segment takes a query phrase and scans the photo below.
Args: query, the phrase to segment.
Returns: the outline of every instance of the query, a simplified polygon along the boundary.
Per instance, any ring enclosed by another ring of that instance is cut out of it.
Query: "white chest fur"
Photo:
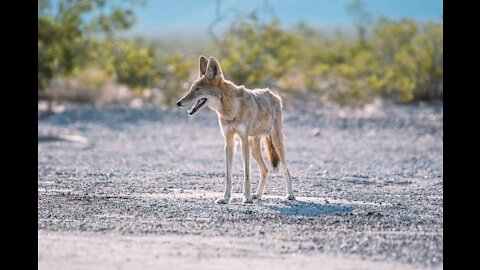
[[[214,97],[210,97],[208,100],[208,104],[207,104],[209,107],[217,112],[219,112],[221,108],[221,104],[220,99]]]
[[[220,120],[220,126],[222,130],[222,131],[225,135],[225,132],[233,132],[240,135],[247,135],[247,125],[245,124],[235,124],[237,123],[223,124]]]

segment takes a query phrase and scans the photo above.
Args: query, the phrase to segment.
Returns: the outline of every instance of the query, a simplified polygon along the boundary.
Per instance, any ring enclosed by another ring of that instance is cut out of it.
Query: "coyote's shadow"
[[[279,202],[284,206],[269,206],[269,208],[284,215],[291,216],[316,216],[325,215],[346,214],[350,213],[355,209],[351,206],[347,205],[337,205],[325,203],[323,204],[301,201],[295,200],[297,201],[283,201]]]

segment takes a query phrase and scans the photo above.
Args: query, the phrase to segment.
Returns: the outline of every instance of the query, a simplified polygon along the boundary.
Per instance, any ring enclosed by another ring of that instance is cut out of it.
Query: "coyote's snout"
[[[267,181],[268,169],[262,158],[260,142],[263,138],[267,156],[275,170],[280,162],[286,181],[287,199],[295,200],[290,174],[285,159],[285,151],[283,143],[282,118],[282,101],[280,96],[267,89],[248,90],[243,86],[238,86],[224,78],[220,64],[214,57],[207,58],[200,55],[199,64],[199,76],[191,85],[188,93],[175,104],[182,107],[189,106],[188,114],[193,115],[207,105],[217,113],[221,130],[225,140],[226,164],[226,185],[224,197],[217,200],[218,203],[229,203],[231,196],[233,159],[235,151],[235,135],[240,139],[244,168],[244,203],[252,203],[252,199],[260,199],[262,195]],[[250,167],[250,152],[260,168],[260,182],[255,195],[251,196]]]

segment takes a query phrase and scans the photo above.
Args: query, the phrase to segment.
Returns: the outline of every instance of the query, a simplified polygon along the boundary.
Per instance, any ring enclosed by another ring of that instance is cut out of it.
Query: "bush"
[[[407,102],[418,100],[443,99],[443,31],[441,23],[429,23],[421,25],[410,19],[395,21],[384,18],[380,18],[373,26],[371,35],[364,38],[346,39],[341,35],[326,38],[304,25],[297,27],[302,42],[300,60],[303,65],[296,66],[304,73],[305,85],[321,94],[326,94],[318,82],[330,81],[334,85],[335,91],[328,92],[328,97],[340,103],[362,103],[368,101],[377,96],[391,98],[400,102]]]
[[[280,28],[278,19],[262,24],[253,16],[237,19],[229,26],[218,44],[219,58],[226,77],[248,87],[275,87],[280,90],[333,100],[343,104],[361,104],[379,96],[401,102],[409,102],[419,100],[443,99],[443,23],[419,23],[410,19],[394,20],[383,18],[373,22],[359,0],[350,6],[358,18],[355,24],[357,31],[356,37],[347,37],[339,31],[328,36],[301,23],[289,31]],[[95,67],[117,82],[129,87],[134,94],[156,93],[168,104],[172,104],[185,90],[183,84],[197,75],[197,55],[186,57],[184,53],[167,54],[164,47],[141,39],[121,39],[114,36],[115,31],[130,27],[136,19],[131,9],[112,4],[112,8],[105,8],[107,1],[93,0],[72,0],[56,1],[57,9],[50,9],[51,1],[43,0],[39,2],[38,25],[38,88],[40,92],[49,87],[51,79],[73,76],[81,79],[89,76],[85,69]],[[85,84],[84,88],[99,88]],[[140,0],[125,0],[125,2],[137,2]],[[105,9],[111,13],[96,12]]]
[[[279,28],[278,21],[274,20],[266,25],[259,25],[257,28],[255,19],[248,20],[245,19],[232,23],[221,43],[222,49],[221,62],[224,73],[237,83],[253,86],[265,85],[265,83],[272,82],[282,77],[296,62],[298,51],[298,39],[294,34],[285,32]]]
[[[50,86],[46,91],[49,97],[50,97],[54,100],[59,100],[77,103],[96,103],[99,98],[101,97],[103,89],[107,84],[111,83],[112,79],[110,75],[102,69],[93,66],[89,66],[81,70],[76,71],[70,78],[57,78],[53,80]]]
[[[91,46],[99,44],[95,38],[96,35],[101,35],[109,39],[113,39],[115,31],[126,29],[132,26],[135,21],[135,17],[130,7],[122,7],[119,2],[137,2],[133,0],[124,1],[82,0],[83,1],[70,0],[54,1],[44,0],[40,0],[38,4],[38,91],[43,92],[49,85],[53,78],[61,76],[68,76],[77,70],[82,68],[87,64],[96,60],[95,58],[91,58],[93,50]],[[52,9],[52,2],[57,6]],[[110,10],[110,13],[105,13],[104,10]]]
[[[128,86],[134,89],[141,89],[152,86],[158,83],[160,73],[156,66],[157,65],[154,53],[152,49],[144,48],[138,48],[133,42],[125,41],[118,45],[114,54],[110,68],[116,76],[117,82]]]
[[[430,23],[420,26],[412,20],[406,19],[396,22],[382,17],[374,30],[375,34],[372,43],[373,50],[377,52],[379,65],[375,71],[375,75],[379,78],[378,82],[371,85],[384,96],[392,96],[397,100],[403,102],[422,99],[434,99],[443,98],[443,93],[439,93],[443,86],[443,30],[441,24]]]
[[[165,55],[160,58],[161,66],[160,73],[161,71],[162,78],[161,82],[159,86],[162,91],[162,97],[163,103],[173,105],[185,91],[184,85],[186,81],[193,78],[198,73],[197,64],[197,59],[193,59],[190,57],[186,57],[179,53],[171,55]]]

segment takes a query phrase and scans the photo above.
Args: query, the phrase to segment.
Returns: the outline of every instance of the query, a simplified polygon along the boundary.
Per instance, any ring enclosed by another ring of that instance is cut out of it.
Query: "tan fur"
[[[244,183],[244,203],[252,203],[250,180],[250,152],[259,166],[261,174],[260,181],[257,191],[253,198],[261,198],[267,180],[268,170],[262,159],[260,141],[263,137],[267,156],[275,169],[280,161],[286,181],[287,193],[287,199],[294,199],[291,177],[285,161],[285,152],[283,143],[282,118],[282,101],[280,96],[267,89],[248,90],[243,86],[238,86],[224,78],[219,62],[213,57],[207,59],[202,55],[199,60],[199,76],[192,84],[188,93],[176,104],[182,106],[207,98],[205,105],[217,112],[221,130],[225,140],[226,166],[226,185],[224,197],[216,201],[220,203],[228,203],[231,198],[233,157],[235,150],[234,136],[240,139],[245,172]],[[197,108],[194,113],[198,112]]]

